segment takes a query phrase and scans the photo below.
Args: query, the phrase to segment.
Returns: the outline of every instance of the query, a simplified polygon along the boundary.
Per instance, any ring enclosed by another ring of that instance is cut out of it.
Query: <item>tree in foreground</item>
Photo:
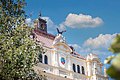
[[[32,28],[28,27],[25,23],[25,13],[23,9],[25,5],[25,1],[23,0],[0,0],[0,80],[41,80],[45,77],[41,77],[36,74],[33,69],[33,68],[37,63],[37,59],[38,55],[42,53],[43,52],[43,48],[34,41],[35,40],[30,39],[30,35],[31,35]]]
[[[112,56],[108,56],[110,57],[106,58],[105,63],[111,64],[110,65],[110,66],[107,70],[107,74],[112,78],[116,80],[120,80],[120,34],[118,34],[111,45],[110,49],[109,50],[115,54]]]

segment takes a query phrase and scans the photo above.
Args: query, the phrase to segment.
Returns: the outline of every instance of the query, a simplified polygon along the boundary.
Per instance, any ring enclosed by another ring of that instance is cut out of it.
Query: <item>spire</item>
[[[39,19],[42,15],[41,12],[39,12]]]

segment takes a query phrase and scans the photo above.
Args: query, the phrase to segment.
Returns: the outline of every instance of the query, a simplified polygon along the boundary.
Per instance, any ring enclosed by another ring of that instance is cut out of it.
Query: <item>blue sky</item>
[[[120,0],[26,0],[27,4],[27,5],[25,8],[25,10],[27,14],[28,15],[32,13],[32,17],[30,18],[34,19],[38,18],[38,15],[41,10],[43,18],[47,20],[49,24],[48,25],[48,31],[56,35],[56,31],[55,28],[58,27],[62,29],[66,29],[68,31],[63,35],[66,37],[67,43],[74,46],[79,53],[83,55],[88,53],[91,52],[98,54],[102,60],[102,61],[109,55],[111,55],[111,53],[107,50],[112,40],[115,36],[120,30],[120,4]]]

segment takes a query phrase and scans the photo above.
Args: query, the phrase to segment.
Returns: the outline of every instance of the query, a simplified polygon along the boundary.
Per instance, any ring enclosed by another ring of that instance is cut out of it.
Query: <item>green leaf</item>
[[[111,63],[116,69],[120,70],[120,53],[118,54],[112,59],[112,63]]]
[[[112,44],[110,48],[108,49],[112,52],[115,53],[119,53],[120,51],[120,34],[117,34],[117,35]]]
[[[107,74],[112,78],[118,80],[120,80],[120,71],[117,70],[114,66],[110,66],[107,70]]]
[[[105,59],[107,60],[104,60],[105,65],[106,64],[110,64],[112,60],[115,56],[113,55],[114,56],[109,56]]]

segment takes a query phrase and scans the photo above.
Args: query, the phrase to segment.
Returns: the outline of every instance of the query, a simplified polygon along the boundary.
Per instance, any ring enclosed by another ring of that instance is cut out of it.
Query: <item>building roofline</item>
[[[56,39],[55,38],[55,36],[49,33],[46,33],[46,32],[34,29],[33,32],[34,32],[38,35],[40,35],[52,40]]]

